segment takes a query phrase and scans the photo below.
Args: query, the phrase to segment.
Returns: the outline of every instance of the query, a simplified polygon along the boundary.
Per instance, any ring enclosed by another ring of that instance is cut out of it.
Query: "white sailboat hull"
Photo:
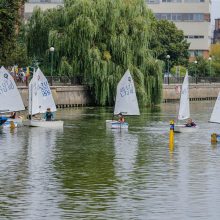
[[[191,133],[199,131],[198,130],[198,126],[188,127],[184,125],[175,125],[174,128],[174,132],[177,133]]]
[[[124,122],[122,123],[115,120],[106,120],[106,127],[112,129],[128,129],[129,124],[126,122]]]
[[[25,126],[34,127],[38,127],[53,128],[59,128],[63,127],[63,123],[65,122],[61,121],[54,121],[38,120],[26,120],[28,121],[24,121],[23,123]]]

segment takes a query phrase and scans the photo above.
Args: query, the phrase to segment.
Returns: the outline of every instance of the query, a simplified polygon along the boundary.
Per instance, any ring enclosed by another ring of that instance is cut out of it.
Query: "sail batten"
[[[50,108],[52,112],[55,112],[56,110],[56,106],[53,98],[52,93],[47,80],[46,78],[40,69],[38,68],[36,72],[33,75],[33,77],[29,84],[29,114],[33,115],[36,114],[41,113],[45,113],[47,110],[47,108]]]
[[[187,70],[182,86],[181,93],[180,104],[179,109],[178,120],[184,120],[190,118],[190,114],[189,97],[189,83],[188,76],[188,72]]]
[[[131,75],[129,70],[127,70],[123,77],[121,79],[117,86],[116,103],[115,101],[114,115],[121,113],[124,115],[140,115],[140,113],[135,89],[134,82]]]
[[[20,111],[25,109],[21,96],[18,90],[14,80],[13,78],[3,66],[0,69],[0,94],[1,112],[7,112]]]
[[[220,123],[220,91],[217,98],[217,99],[215,103],[215,105],[213,109],[212,116],[211,114],[210,122],[216,123]]]

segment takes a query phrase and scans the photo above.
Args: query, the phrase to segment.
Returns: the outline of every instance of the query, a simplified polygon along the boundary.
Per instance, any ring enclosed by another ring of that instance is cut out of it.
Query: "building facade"
[[[220,43],[220,18],[216,19],[215,20],[215,27],[214,31],[213,42],[214,44],[219,43]]]
[[[25,19],[29,18],[33,12],[33,11],[36,6],[42,8],[40,9],[44,10],[52,8],[59,6],[61,6],[65,3],[64,2],[63,0],[28,0],[25,4],[24,15]]]
[[[211,4],[210,0],[146,0],[148,6],[153,12],[158,19],[164,19],[172,21],[176,24],[177,28],[183,30],[185,37],[190,44],[189,50],[190,58],[192,59],[196,56],[202,56],[206,58],[209,57],[209,52],[211,41],[211,29],[210,8],[210,4]]]

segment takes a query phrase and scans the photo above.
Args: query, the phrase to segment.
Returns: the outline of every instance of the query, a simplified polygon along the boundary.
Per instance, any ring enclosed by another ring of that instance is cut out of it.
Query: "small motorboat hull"
[[[53,121],[39,120],[35,120],[31,119],[33,120],[27,120],[22,123],[26,126],[33,127],[38,127],[53,128],[59,128],[63,127],[64,122],[62,121]]]
[[[116,129],[128,129],[129,124],[126,122],[124,122],[122,123],[115,120],[106,120],[106,126],[107,128]]]
[[[174,132],[177,133],[188,133],[197,132],[198,128],[198,126],[186,127],[188,126],[182,125],[175,125],[174,128]]]

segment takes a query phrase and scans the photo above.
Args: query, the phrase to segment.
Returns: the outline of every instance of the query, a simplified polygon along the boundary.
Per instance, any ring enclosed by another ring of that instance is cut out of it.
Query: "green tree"
[[[220,76],[220,44],[218,43],[216,44],[211,45],[211,49],[210,53],[212,58],[211,63],[212,67],[211,65],[213,71],[212,71],[214,76]]]
[[[64,7],[43,12],[39,8],[35,11],[28,25],[28,50],[31,56],[42,57],[44,61],[41,64],[43,69],[48,66],[49,58],[49,53],[48,48],[53,45],[55,49],[54,58],[56,71],[63,75],[74,76],[80,76],[86,84],[90,86],[95,103],[102,105],[113,104],[117,84],[128,67],[133,75],[140,104],[146,105],[156,103],[160,101],[162,80],[161,76],[162,70],[162,65],[160,61],[154,58],[152,52],[149,48],[149,41],[151,37],[152,13],[147,9],[145,1],[141,0],[128,1],[120,0],[66,0]]]
[[[16,36],[17,38],[20,22],[21,16],[20,11],[21,7],[24,2],[24,0],[1,0],[0,3],[0,62],[2,65],[6,65],[10,63],[8,61],[12,59],[15,54],[13,54],[16,47]],[[16,48],[19,49],[19,53],[20,53],[22,49]]]
[[[167,66],[167,60],[166,56],[170,54],[170,60],[169,58],[170,66],[179,65],[185,65],[188,63],[189,55],[188,53],[189,45],[184,37],[184,35],[183,31],[178,29],[173,22],[171,22],[167,20],[158,20],[154,19],[154,24],[152,27],[153,36],[151,39],[150,43],[150,47],[154,52],[158,59],[163,60]]]
[[[195,62],[190,62],[188,66],[188,70],[190,75],[193,76],[201,77],[210,76],[210,66],[208,65],[211,65],[209,60],[202,57],[203,56],[200,56],[196,57],[196,59],[197,63],[195,65]]]

